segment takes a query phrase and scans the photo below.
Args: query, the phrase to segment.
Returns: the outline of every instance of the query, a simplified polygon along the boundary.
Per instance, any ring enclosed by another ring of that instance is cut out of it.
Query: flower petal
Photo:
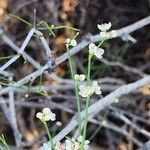
[[[89,46],[89,54],[93,55],[95,50],[97,49],[97,47],[94,43],[90,43]]]
[[[77,138],[78,142],[82,143],[83,141],[83,135],[82,137],[81,135]]]
[[[115,30],[111,30],[113,31],[110,31],[110,36],[112,37],[116,37],[117,36],[117,32]]]
[[[38,112],[36,115],[36,116],[38,119],[42,119],[43,115],[41,112]]]
[[[111,36],[106,32],[100,32],[101,37],[105,38],[109,38]]]
[[[110,21],[109,23],[105,23],[100,25],[99,24],[97,25],[98,29],[102,31],[103,32],[105,32],[110,29],[111,25]]]
[[[104,49],[100,48],[99,47],[95,53],[95,56],[100,59],[101,59],[103,54],[104,54]]]
[[[51,112],[50,115],[49,113],[50,119],[51,121],[55,121],[56,119],[56,114]]]
[[[71,41],[71,39],[69,38],[68,39],[67,37],[66,42],[68,45]]]
[[[48,115],[44,115],[42,119],[42,120],[46,122],[47,121],[51,120],[50,116]]]
[[[75,46],[77,45],[77,41],[74,39],[72,39],[70,43],[70,45],[74,47]]]
[[[83,85],[79,85],[79,90],[81,90],[85,88],[86,86],[82,84]]]
[[[94,43],[90,43],[89,45],[89,49],[94,49],[96,45]]]
[[[94,92],[99,95],[99,94],[103,93],[101,92],[101,88],[102,87],[98,86],[98,82],[97,81],[93,81],[93,84]]]
[[[47,108],[44,108],[42,112],[44,113],[42,114],[49,114],[51,112],[50,108],[46,107]]]
[[[79,74],[75,74],[74,77],[74,78],[77,82],[80,78]]]
[[[85,75],[84,74],[80,74],[80,81],[84,81],[85,79]]]
[[[100,87],[96,89],[95,92],[98,96],[99,95],[103,92],[101,92],[101,88]]]

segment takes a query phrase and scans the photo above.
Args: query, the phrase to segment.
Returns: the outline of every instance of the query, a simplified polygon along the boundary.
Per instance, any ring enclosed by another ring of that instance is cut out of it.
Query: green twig
[[[53,36],[54,38],[55,36],[54,32],[53,32],[51,27],[45,22],[44,23],[44,24]]]
[[[3,135],[1,135],[0,138],[0,140],[3,144],[7,150],[11,150],[6,141]]]
[[[9,14],[10,16],[15,18],[21,21],[29,26],[31,26],[33,25],[29,22],[28,22],[22,18],[18,16],[13,14]]]
[[[67,28],[68,29],[79,32],[80,30],[70,26],[60,25],[62,26],[54,26],[53,29],[55,30]],[[44,27],[38,27],[39,30],[46,30],[48,28]]]
[[[52,150],[54,150],[54,146],[51,135],[46,122],[43,122],[45,128],[48,136],[49,140],[50,141]]]
[[[81,135],[81,119],[80,112],[81,114],[80,101],[79,96],[78,91],[79,93],[78,88],[78,82],[75,81],[74,76],[75,74],[73,65],[70,54],[69,49],[70,48],[66,45],[67,52],[68,56],[70,69],[71,71],[71,75],[74,82],[75,89],[76,99],[77,104],[78,116],[78,120],[79,132]]]

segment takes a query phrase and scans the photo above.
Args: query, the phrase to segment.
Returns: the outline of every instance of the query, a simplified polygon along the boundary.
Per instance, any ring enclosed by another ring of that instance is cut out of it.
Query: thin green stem
[[[0,141],[5,145],[2,145],[6,147],[5,148],[8,150],[11,150],[5,139],[3,135],[0,136]],[[2,148],[3,150],[4,147]],[[1,145],[0,147],[1,148]]]
[[[54,25],[53,30],[63,29],[67,28],[66,29],[74,30],[72,31],[78,31],[79,33],[80,30],[70,26],[60,25],[62,26],[55,26]],[[44,27],[38,27],[39,30],[46,30],[48,28]],[[38,24],[38,26],[39,26],[39,25]]]
[[[76,31],[80,31],[80,30],[70,26],[62,25],[60,26],[55,26],[54,29],[59,29],[66,28]]]
[[[41,73],[39,83],[39,87],[41,90],[43,79],[43,77]]]
[[[80,100],[78,92],[79,92],[78,89],[78,81],[77,83],[74,79],[74,76],[75,74],[73,65],[70,54],[68,46],[66,46],[68,56],[70,69],[71,71],[71,75],[74,82],[75,92],[77,105],[78,117],[78,126],[80,136],[81,134],[81,119],[80,112],[81,114],[80,104]]]
[[[90,141],[94,139],[97,134],[103,126],[101,123],[99,126],[91,136],[89,140]]]
[[[85,120],[84,124],[83,137],[83,141],[85,141],[86,137],[86,133],[88,121],[88,110],[90,98],[89,97],[86,99],[86,103],[85,114]]]
[[[50,141],[52,150],[54,150],[54,144],[53,144],[51,135],[46,122],[43,122],[45,128],[48,136],[49,140]]]
[[[91,66],[91,61],[92,57],[89,53],[88,62],[88,71],[87,82],[89,83],[90,82],[90,78]]]
[[[97,47],[99,48],[104,42],[106,39],[105,37],[103,40],[102,38],[102,42],[101,40]]]
[[[106,117],[107,113],[105,113],[103,117],[101,122],[100,123],[98,127],[95,131],[91,136],[89,139],[89,141],[93,140],[97,134],[101,129],[104,125],[103,126],[103,121],[106,121]]]
[[[90,97],[87,97],[86,102],[85,115],[84,127],[83,132],[83,141],[81,147],[83,149],[84,144],[86,137],[86,133],[88,121],[88,110],[90,99]],[[91,65],[91,63],[92,55],[89,54],[88,59],[88,69],[87,82],[89,85],[90,79]]]
[[[55,33],[54,33],[49,25],[45,22],[44,23],[44,24],[53,36],[54,37],[55,37]]]
[[[31,26],[33,25],[29,22],[18,16],[13,14],[9,14],[10,16],[15,18],[21,21],[29,26]]]
[[[7,150],[11,150],[7,143],[6,142],[4,143],[7,149]]]
[[[78,120],[79,132],[80,136],[81,134],[81,119],[80,112],[81,114],[80,101],[79,96],[78,92],[79,94],[78,87],[78,82],[77,82],[73,85],[75,85],[75,90],[77,102],[78,116]]]
[[[12,56],[0,57],[0,62],[2,60],[9,59],[15,56],[18,56],[16,55],[12,55]]]
[[[69,60],[69,64],[71,72],[72,79],[74,79],[74,73],[75,75],[73,68],[73,64],[71,58],[70,51],[69,53],[69,48],[70,47],[66,46],[68,57]]]
[[[88,110],[90,99],[90,98],[89,96],[86,100],[85,116],[84,126],[83,135],[83,141],[81,147],[83,149],[84,144],[86,137],[86,133],[88,121]],[[88,68],[87,81],[88,85],[90,83],[90,79],[91,67],[91,63],[92,55],[89,54],[88,59]],[[98,47],[100,47],[106,39],[105,38],[99,43]]]

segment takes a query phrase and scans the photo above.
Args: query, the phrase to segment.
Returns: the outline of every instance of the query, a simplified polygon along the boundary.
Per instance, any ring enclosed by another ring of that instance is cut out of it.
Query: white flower
[[[109,36],[110,36],[108,32],[100,32],[101,37],[104,38],[109,38]]]
[[[96,50],[97,50],[97,46],[93,43],[90,43],[89,46],[89,54],[94,55]]]
[[[74,139],[67,139],[65,142],[65,146],[66,150],[79,150],[80,145],[79,145],[78,141],[77,143]]]
[[[88,97],[89,97],[93,94],[95,93],[99,95],[99,94],[103,93],[101,91],[100,85],[99,87],[97,81],[94,81],[92,85],[93,86],[85,85],[84,84],[79,86],[79,91],[80,89],[79,94],[80,95],[85,98]]]
[[[79,143],[78,142],[74,142],[72,145],[72,150],[79,150]]]
[[[107,121],[105,120],[104,119],[101,123],[103,127],[104,126],[107,125]]]
[[[52,111],[47,107],[42,109],[44,110],[43,111],[42,110],[43,114],[48,114]]]
[[[119,99],[115,99],[114,103],[118,103],[119,101]]]
[[[72,150],[72,143],[71,139],[67,139],[66,141],[65,139],[65,146],[66,150]]]
[[[98,29],[102,32],[100,32],[101,37],[108,39],[106,38],[112,38],[117,36],[117,32],[114,30],[107,32],[111,27],[111,23],[109,22],[110,23],[106,23],[99,25],[100,24],[97,25]]]
[[[44,115],[40,112],[39,111],[36,115],[37,118],[41,120],[43,116]]]
[[[111,30],[113,31],[110,31],[110,36],[112,37],[116,37],[117,36],[117,32],[115,30]]]
[[[87,150],[89,146],[90,141],[89,140],[85,140],[84,145],[84,150]]]
[[[101,37],[106,38],[112,38],[117,36],[117,32],[114,30],[113,30],[109,32],[100,32]]]
[[[77,45],[77,41],[74,39],[70,39],[69,37],[66,41],[66,44],[69,46],[73,46],[73,47]]]
[[[110,29],[111,25],[110,21],[109,23],[105,23],[100,25],[99,24],[97,25],[98,29],[102,31],[103,32],[105,32]]]
[[[90,143],[89,140],[85,140],[84,143],[83,148],[84,146],[84,150],[87,150],[88,148],[88,144]],[[83,136],[80,135],[77,139],[77,140],[81,145],[83,141]]]
[[[48,120],[54,121],[56,119],[56,115],[48,108],[45,108],[41,111],[43,112],[38,112],[36,115],[36,117],[42,121],[43,122],[50,121]]]
[[[51,147],[49,143],[43,143],[43,145],[41,149],[42,150],[51,150]]]
[[[83,135],[82,137],[81,135],[77,138],[78,142],[82,143],[83,139]]]
[[[84,143],[81,142],[83,142],[83,136],[79,136],[77,139],[77,141],[74,140],[76,139],[69,139],[65,140],[65,150],[80,150],[82,145],[83,144],[83,149],[83,150],[87,150],[88,148],[88,144],[91,143],[87,140],[84,141]]]
[[[65,150],[65,148],[64,144],[63,144],[59,142],[58,142],[55,147],[56,150]]]
[[[58,121],[56,123],[57,126],[62,126],[62,122]]]
[[[80,74],[76,74],[74,77],[75,80],[78,81],[84,81],[85,79],[85,75],[83,74],[78,75]]]
[[[93,81],[93,88],[95,93],[99,95],[99,94],[103,93],[101,91],[101,87],[99,86],[98,85],[97,81]]]
[[[79,95],[80,95],[85,98],[88,97],[90,97],[94,92],[94,90],[91,86],[81,85],[79,87],[80,92],[79,90]]]
[[[89,54],[94,55],[98,58],[101,59],[103,54],[104,54],[104,49],[100,48],[98,48],[94,43],[90,43],[92,44],[89,44]]]

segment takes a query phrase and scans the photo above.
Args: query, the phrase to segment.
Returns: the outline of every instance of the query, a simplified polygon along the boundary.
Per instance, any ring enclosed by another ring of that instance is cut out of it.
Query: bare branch
[[[139,21],[137,21],[137,22],[125,27],[118,30],[116,30],[117,34],[117,37],[121,37],[122,35],[129,34],[149,24],[150,24],[150,16],[147,17]],[[82,40],[78,45],[70,50],[70,55],[73,55],[77,53],[86,47],[89,43],[94,42],[99,42],[101,39],[100,35],[98,33],[97,35],[91,36],[86,39]],[[57,58],[56,60],[56,64],[58,65],[63,62],[68,58],[67,53],[64,53],[64,54]]]
[[[133,83],[125,85],[122,86],[113,92],[109,94],[105,97],[101,99],[89,107],[88,112],[89,119],[90,118],[91,118],[97,114],[102,110],[108,106],[115,102],[116,98],[118,98],[122,96],[130,93],[131,92],[144,85],[150,83],[150,76],[146,76],[148,77],[145,77]],[[62,139],[74,129],[77,125],[77,123],[76,116],[74,116],[68,125],[57,135],[53,138],[53,142],[56,143],[58,142]],[[85,111],[85,110],[81,112],[81,118],[83,119]]]
[[[35,30],[33,27],[28,34],[26,38],[18,52],[19,54],[15,56],[6,63],[0,68],[0,72],[4,71],[7,67],[8,67],[20,57],[25,49],[33,34]]]

